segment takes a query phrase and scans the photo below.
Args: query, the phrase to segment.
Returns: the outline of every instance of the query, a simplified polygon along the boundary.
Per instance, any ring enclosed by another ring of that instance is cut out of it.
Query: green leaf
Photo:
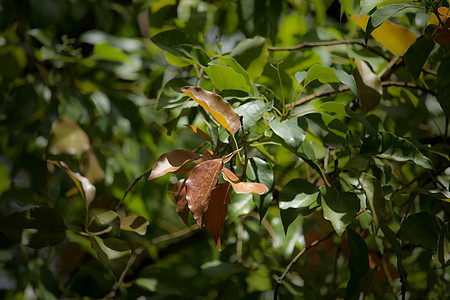
[[[353,230],[349,228],[347,232],[347,237],[348,245],[350,249],[350,253],[348,265],[350,273],[350,279],[347,285],[346,294],[345,299],[351,299],[359,290],[360,286],[360,282],[368,271],[369,269],[369,261],[368,250],[365,242],[363,238]]]
[[[370,11],[376,7],[378,3],[385,1],[383,0],[363,0],[365,1],[361,1],[360,8],[360,16],[368,15]]]
[[[185,56],[179,50],[177,46],[184,44],[192,44],[190,37],[184,32],[176,29],[164,31],[157,34],[150,39],[154,44],[160,48],[169,52],[177,56]]]
[[[416,41],[413,45],[411,45],[404,56],[404,60],[408,70],[413,78],[416,80],[419,78],[422,69],[435,45],[434,39],[431,37],[426,37]]]
[[[8,171],[4,166],[3,164],[0,164],[0,198],[5,191],[9,190],[10,186],[10,176]]]
[[[247,71],[249,75],[251,80],[253,81],[260,77],[263,71],[267,61],[269,55],[268,51],[266,47],[266,43],[264,38],[260,36],[253,37],[255,38],[245,40],[241,42],[234,48],[230,54],[231,57],[235,58],[240,65],[244,67]]]
[[[91,237],[91,242],[92,246],[96,251],[100,259],[104,261],[117,259],[131,254],[131,250],[128,245],[128,243],[122,240],[115,238],[110,238],[102,239],[96,236]]]
[[[435,216],[428,212],[421,212],[414,214],[410,215],[403,221],[399,230],[396,235],[399,239],[408,241],[413,244],[416,244],[421,246],[428,250],[433,251],[436,249],[437,244],[439,240],[439,234],[440,230],[439,225]]]
[[[56,211],[48,207],[34,207],[27,210],[13,213],[3,218],[0,222],[0,230],[4,232],[7,237],[16,242],[32,248],[40,248],[54,246],[64,241],[66,236],[66,227],[62,218]]]
[[[245,78],[240,74],[235,71],[231,68],[226,66],[218,65],[210,65],[204,69],[205,71],[210,78],[214,86],[221,91],[226,90],[238,90],[243,91],[249,93],[250,91],[250,86],[246,82]]]
[[[164,86],[161,92],[158,97],[158,103],[157,108],[158,110],[163,109],[167,109],[177,107],[183,104],[188,98],[183,94],[178,92],[177,90],[185,86],[189,85],[184,79],[174,78],[167,82]]]
[[[149,223],[148,220],[141,216],[131,215],[133,216],[128,216],[124,218],[120,221],[120,227],[122,230],[131,231],[138,233],[140,235],[145,235],[147,230],[147,227]]]
[[[114,211],[110,210],[107,211],[98,213],[94,213],[94,214],[102,225],[108,225],[112,226],[115,231],[119,234],[120,234],[120,218],[118,214]]]
[[[297,151],[303,141],[304,141],[308,127],[307,121],[302,117],[294,117],[282,123],[275,118],[270,121],[269,124],[275,134],[284,140],[284,142],[294,150]]]
[[[356,95],[357,94],[357,90],[356,83],[354,77],[342,70],[335,70],[334,72],[339,79],[339,81],[349,87],[352,92]]]
[[[96,44],[94,47],[94,55],[99,59],[117,62],[123,62],[131,59],[126,55],[125,55],[121,49],[113,47],[109,43],[105,42],[104,43]]]
[[[310,214],[320,205],[316,202],[319,194],[319,188],[313,184],[303,179],[294,179],[289,182],[281,189],[279,197],[279,206],[281,210],[280,212],[285,232],[287,232],[288,227],[297,216],[305,216]]]
[[[258,100],[247,102],[241,105],[237,108],[235,110],[238,115],[243,116],[243,123],[245,131],[252,126],[263,116],[265,112],[271,110],[272,106],[273,106],[273,102],[268,103]]]
[[[341,236],[345,230],[348,224],[352,222],[360,208],[360,201],[358,197],[353,193],[345,192],[340,192],[334,189],[324,186],[320,187],[321,199],[321,204],[323,208],[323,212],[324,218],[328,220],[332,223],[333,227],[338,235]]]
[[[339,0],[340,6],[341,4],[340,13],[340,21],[342,18],[342,16],[347,9],[351,6],[352,0]]]
[[[218,56],[219,59],[233,69],[236,73],[240,74],[244,78],[247,85],[249,86],[250,90],[250,94],[254,95],[254,89],[251,81],[249,76],[247,72],[233,57],[223,56]]]
[[[330,67],[318,65],[314,65],[308,70],[307,75],[305,79],[305,86],[309,84],[311,82],[315,80],[319,80],[322,83],[339,83],[340,81],[339,79],[334,72]]]
[[[401,276],[406,280],[407,274],[405,269],[404,268],[403,263],[403,259],[401,247],[399,242],[395,236],[394,232],[385,224],[381,224],[381,229],[386,237],[386,238],[391,245],[394,252],[397,257],[397,268]]]
[[[251,157],[249,161],[246,174],[248,180],[252,182],[257,182],[265,185],[270,191],[274,183],[274,175],[272,167],[265,161],[257,157]],[[271,202],[274,196],[270,193],[267,193],[263,195],[253,195],[253,200],[258,208],[258,212],[260,215],[260,221],[264,217]]]
[[[385,199],[382,188],[376,177],[366,173],[362,173],[359,179],[359,181],[364,191],[366,198],[367,203],[372,213],[372,217],[377,230],[383,221],[385,212]]]
[[[441,106],[447,118],[450,118],[450,100],[449,102],[450,96],[450,53],[447,53],[441,61],[441,63],[437,72],[437,83],[436,81],[437,87],[438,97],[437,99]]]

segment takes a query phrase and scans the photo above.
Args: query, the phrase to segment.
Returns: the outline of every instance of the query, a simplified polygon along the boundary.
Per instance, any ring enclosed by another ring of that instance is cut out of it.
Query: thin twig
[[[270,51],[293,51],[302,49],[307,48],[319,47],[324,46],[330,46],[348,44],[355,44],[359,45],[380,56],[389,62],[389,58],[379,51],[371,47],[366,45],[363,41],[354,39],[356,40],[329,41],[325,42],[307,42],[292,46],[286,47],[268,47],[266,48]]]
[[[141,174],[136,178],[134,180],[127,188],[124,194],[124,195],[120,201],[116,206],[116,211],[118,210],[123,203],[128,193],[140,179],[147,175],[150,171],[151,173],[152,168],[149,168]]]
[[[248,162],[247,142],[246,139],[246,133],[244,129],[243,120],[243,116],[240,116],[241,132],[242,130],[243,137],[243,141],[244,147],[243,145],[244,151],[244,159],[243,170],[241,178],[242,181],[245,181],[246,173]]]
[[[288,265],[283,273],[279,278],[276,283],[276,285],[274,291],[274,300],[278,300],[278,290],[282,283],[282,282],[290,270],[291,268],[304,253],[310,249],[323,242],[328,239],[334,235],[334,232],[330,232],[328,235],[323,238],[322,239],[313,241],[312,243],[301,250],[292,260]]]
[[[397,62],[404,56],[402,55],[398,55],[394,57],[386,66],[377,76],[381,79],[385,78],[389,73]]]

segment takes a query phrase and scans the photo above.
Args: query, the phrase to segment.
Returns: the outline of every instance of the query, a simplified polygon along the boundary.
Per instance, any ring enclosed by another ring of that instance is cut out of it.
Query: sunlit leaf
[[[215,159],[211,160],[208,160],[197,165],[193,170],[186,182],[186,191],[187,189],[186,197],[189,209],[192,213],[199,227],[202,228],[204,223],[204,215],[209,206],[210,198],[210,194],[212,190],[216,185],[218,180],[218,176],[223,167],[223,163],[222,159]]]
[[[9,215],[0,220],[0,229],[7,237],[16,242],[32,248],[40,248],[54,246],[64,241],[66,234],[66,227],[62,218],[56,211],[48,207],[34,207],[24,211],[16,212]]]
[[[400,229],[397,233],[396,236],[402,240],[405,240],[410,242],[421,246],[431,251],[434,251],[437,245],[439,238],[439,225],[434,215],[428,212],[420,212],[415,214],[409,215],[402,223]]]
[[[80,192],[86,203],[86,207],[88,207],[90,203],[94,200],[95,196],[96,190],[95,186],[89,181],[89,179],[83,176],[76,172],[71,171],[69,167],[63,162],[53,161],[49,160],[50,163],[52,163],[57,166],[64,170],[71,178],[74,182]]]
[[[356,83],[354,77],[342,70],[334,70],[334,72],[339,79],[341,83],[342,83],[349,87],[351,90],[355,95],[357,94],[357,90]]]
[[[126,55],[124,53],[121,49],[111,46],[109,43],[105,42],[104,43],[100,43],[95,45],[94,48],[94,53],[95,57],[99,59],[117,62],[121,62],[126,61],[131,59]]]
[[[302,117],[294,117],[282,123],[275,118],[270,121],[269,124],[272,129],[276,135],[282,138],[287,145],[291,147],[296,151],[300,146],[303,141],[304,141],[308,127],[306,120]]]
[[[264,185],[260,183],[258,183],[240,182],[239,178],[232,172],[228,169],[227,168],[223,168],[222,173],[225,180],[229,182],[232,186],[235,192],[239,194],[242,193],[247,193],[260,194],[260,195],[268,191],[268,188]]]
[[[226,90],[238,90],[243,91],[249,93],[250,91],[250,86],[246,82],[244,77],[240,74],[235,71],[231,68],[227,66],[213,64],[205,68],[204,69],[206,73],[210,78],[213,84],[217,89],[221,91]]]
[[[250,94],[254,94],[254,89],[251,81],[249,76],[247,72],[233,57],[225,56],[220,56],[219,54],[218,58],[224,63],[225,63],[237,73],[241,75],[245,80],[246,83],[249,88],[249,92]]]
[[[114,211],[110,210],[102,212],[96,213],[94,213],[94,214],[101,224],[105,225],[109,225],[113,227],[114,231],[115,229],[117,233],[120,233],[120,223],[121,221],[119,215]]]
[[[411,31],[407,28],[393,23],[389,21],[386,21],[377,28],[371,33],[372,37],[381,44],[386,47],[389,51],[395,55],[399,55],[405,53],[410,46],[416,41],[417,36]],[[356,21],[359,26],[365,31],[370,16],[365,16],[361,18],[355,15],[352,18]]]
[[[264,38],[260,36],[257,36],[252,39],[248,39],[241,42],[234,48],[230,54],[230,56],[236,59],[239,64],[243,66],[247,71],[249,75],[251,80],[255,80],[260,77],[263,71],[267,61],[269,55]]]
[[[404,60],[408,70],[414,79],[417,80],[419,77],[422,69],[435,45],[434,40],[430,37],[424,37],[424,38],[417,40],[407,51],[404,57]]]
[[[352,222],[360,208],[360,201],[356,194],[348,192],[340,192],[334,189],[325,186],[320,187],[321,199],[321,204],[323,208],[323,212],[324,218],[328,220],[332,223],[333,227],[338,235],[341,236],[344,232],[348,224]]]
[[[253,125],[262,117],[264,113],[272,108],[273,103],[265,103],[259,100],[254,100],[241,105],[235,110],[238,115],[243,116],[243,121],[244,129],[247,129]]]
[[[374,108],[379,104],[381,97],[382,91],[382,87],[380,79],[376,74],[374,74],[365,61],[355,60],[356,67],[353,72],[353,75],[355,79],[357,90],[357,95],[364,114],[365,114]]]
[[[151,180],[162,176],[169,172],[173,172],[178,170],[180,168],[186,163],[196,159],[200,158],[200,155],[196,153],[184,150],[175,150],[170,152],[162,154],[158,159],[154,166],[148,179]]]
[[[315,80],[319,80],[322,83],[339,83],[340,81],[334,72],[330,67],[319,65],[314,65],[308,70],[307,75],[305,79],[305,85],[307,85],[311,82]]]
[[[232,134],[234,134],[239,130],[240,126],[240,120],[239,116],[233,109],[229,103],[224,100],[219,95],[209,92],[198,87],[184,87],[180,89],[180,90],[201,105],[205,109],[212,114],[215,119],[228,131]]]
[[[197,127],[193,125],[185,125],[189,128],[194,132],[196,133],[204,139],[209,142],[213,145],[214,145],[214,143],[207,133],[206,133]]]
[[[437,83],[436,81],[437,86],[438,98],[437,98],[440,105],[448,118],[450,118],[450,100],[449,102],[450,96],[450,54],[446,54],[441,61],[437,74]]]
[[[74,120],[67,116],[62,116],[53,123],[51,128],[49,141],[47,150],[49,154],[56,155],[69,155],[80,154],[85,152],[89,150],[90,146],[89,138],[85,132],[79,126]]]
[[[382,188],[379,182],[376,177],[367,173],[362,173],[359,179],[360,182],[365,194],[367,204],[372,213],[372,217],[375,225],[378,230],[380,225],[383,221],[385,212],[385,199]]]
[[[226,182],[217,185],[211,192],[209,208],[205,211],[204,220],[205,226],[208,230],[213,238],[216,244],[217,249],[221,252],[220,241],[220,237],[223,231],[224,222],[227,215],[227,204],[230,203],[230,198],[229,194],[230,184]]]
[[[122,230],[131,231],[138,233],[140,235],[145,235],[147,230],[147,227],[149,223],[148,220],[141,216],[133,215],[121,219],[120,223],[120,227]]]
[[[348,265],[350,272],[350,279],[347,285],[346,294],[345,299],[351,299],[359,290],[360,286],[360,282],[364,277],[364,276],[369,270],[369,259],[368,250],[365,242],[363,238],[353,230],[349,228],[347,232],[347,237],[348,245],[350,249],[350,253]]]
[[[188,218],[189,214],[188,201],[187,203],[186,194],[186,183],[184,178],[177,183],[177,188],[175,194],[176,206],[176,210],[178,214],[183,221],[188,227],[189,225]]]

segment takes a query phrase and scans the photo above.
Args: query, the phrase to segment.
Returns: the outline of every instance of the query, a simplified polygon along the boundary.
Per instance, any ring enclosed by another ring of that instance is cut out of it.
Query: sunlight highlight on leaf
[[[268,188],[264,185],[260,183],[258,183],[240,182],[239,178],[231,171],[227,168],[223,168],[222,172],[224,179],[230,183],[236,193],[240,194],[244,193],[263,194],[268,191]]]
[[[151,180],[162,176],[169,172],[173,172],[178,170],[180,168],[186,163],[201,157],[199,154],[184,150],[175,150],[164,154],[159,157],[153,168],[148,180]]]

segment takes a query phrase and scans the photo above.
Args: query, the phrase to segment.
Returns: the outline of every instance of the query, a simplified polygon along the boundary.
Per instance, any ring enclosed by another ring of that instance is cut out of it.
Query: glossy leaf
[[[185,179],[183,179],[178,182],[177,187],[175,194],[176,206],[176,210],[178,214],[183,221],[188,227],[189,225],[188,218],[189,214],[188,201],[187,203],[186,194],[186,188]]]
[[[259,100],[252,100],[254,101],[247,102],[241,105],[235,110],[238,115],[243,116],[243,121],[244,129],[247,129],[252,126],[263,116],[265,112],[270,110],[274,103],[265,103]]]
[[[434,251],[436,247],[439,240],[439,234],[440,230],[439,225],[434,215],[428,212],[421,212],[414,214],[410,215],[403,221],[399,230],[395,236],[405,241],[409,241],[410,243],[419,245],[430,251]]]
[[[217,185],[211,192],[210,200],[210,204],[208,208],[205,213],[204,220],[205,226],[208,230],[213,238],[216,244],[217,249],[221,252],[220,241],[220,237],[223,231],[224,224],[227,214],[227,204],[230,203],[230,198],[229,194],[230,184],[226,182]]]
[[[378,229],[380,225],[383,221],[385,213],[385,199],[382,188],[379,182],[376,177],[367,173],[362,173],[359,179],[359,181],[364,191],[366,197],[366,201],[368,206],[372,213],[372,217],[376,228]]]
[[[52,163],[57,166],[64,170],[71,178],[74,182],[81,194],[86,203],[86,207],[89,207],[89,204],[94,200],[96,192],[96,189],[87,178],[76,172],[71,171],[69,167],[63,162],[53,161],[49,160],[50,163]]]
[[[302,117],[294,117],[282,123],[275,118],[270,121],[269,124],[275,134],[283,139],[286,144],[291,147],[296,151],[300,146],[303,141],[304,141],[308,127],[306,120]]]
[[[213,64],[205,68],[204,69],[206,73],[210,78],[213,84],[217,89],[221,91],[226,90],[238,90],[243,91],[249,93],[250,91],[250,86],[246,82],[244,77],[240,74],[235,71],[231,68],[226,66]]]
[[[382,91],[382,87],[381,82],[378,76],[374,74],[365,61],[355,60],[356,67],[353,72],[353,75],[355,79],[357,90],[357,95],[364,114],[375,108],[379,104],[381,97]]]
[[[441,61],[437,74],[437,83],[438,101],[448,119],[450,117],[450,100],[449,102],[450,96],[450,54],[446,54]]]
[[[239,194],[246,193],[260,194],[260,195],[265,193],[269,190],[268,189],[264,184],[258,183],[240,182],[239,178],[232,172],[228,169],[227,168],[223,168],[222,173],[225,180],[229,182],[232,186],[235,192]]]
[[[205,109],[212,114],[215,119],[229,132],[234,135],[239,129],[240,127],[240,120],[239,116],[233,109],[229,103],[224,100],[219,95],[209,92],[198,87],[184,87],[179,89],[198,103]]]
[[[251,181],[260,183],[271,189],[274,183],[274,173],[272,167],[264,160],[257,157],[253,157],[249,159],[246,175],[247,173],[247,178]]]
[[[399,55],[405,53],[410,46],[416,41],[416,35],[411,31],[407,28],[400,25],[395,24],[389,21],[386,21],[377,28],[371,33],[372,37],[381,44],[386,47],[389,51],[395,55]],[[365,31],[370,16],[365,16],[361,18],[354,15],[353,18],[361,28]]]
[[[16,242],[32,248],[43,248],[57,245],[64,241],[66,236],[66,227],[63,220],[58,212],[48,207],[34,207],[23,211],[15,212],[7,216],[0,220],[0,229],[7,237]]]
[[[422,69],[435,45],[434,40],[430,37],[424,37],[424,38],[417,40],[407,51],[404,57],[404,60],[408,70],[413,78],[416,80],[419,78]]]
[[[208,160],[197,165],[193,170],[186,182],[186,197],[189,209],[192,213],[199,227],[202,228],[204,223],[204,215],[209,206],[211,192],[216,185],[218,180],[218,176],[223,167],[223,163],[222,159],[215,159],[211,160]]]
[[[369,259],[368,250],[365,242],[363,238],[356,232],[349,228],[347,232],[347,237],[348,245],[350,249],[350,253],[348,265],[350,272],[350,279],[347,285],[346,294],[345,299],[351,299],[359,290],[360,286],[360,282],[364,277],[364,276],[369,270]]]
[[[90,149],[90,143],[89,138],[83,129],[82,130],[74,120],[67,116],[60,116],[52,125],[50,133],[50,137],[47,150],[49,154],[56,155],[67,155],[82,154]]]
[[[151,180],[162,176],[168,173],[168,172],[172,172],[176,171],[188,162],[200,158],[200,155],[196,153],[184,150],[175,150],[170,152],[162,154],[158,159],[154,166],[148,179]]]
[[[147,227],[149,223],[148,220],[141,216],[133,215],[121,219],[120,223],[120,227],[122,230],[131,231],[138,233],[140,235],[145,235],[147,230]]]
[[[245,40],[241,42],[234,48],[230,54],[231,57],[235,58],[240,65],[244,67],[247,71],[249,75],[251,80],[255,80],[260,77],[263,71],[267,61],[269,55],[264,38],[260,36],[253,37],[255,38]]]
[[[347,192],[340,192],[334,189],[324,186],[320,187],[321,199],[321,204],[323,208],[323,212],[324,218],[328,220],[332,223],[333,227],[338,235],[341,236],[344,232],[348,224],[352,222],[360,208],[360,201],[356,194]]]

